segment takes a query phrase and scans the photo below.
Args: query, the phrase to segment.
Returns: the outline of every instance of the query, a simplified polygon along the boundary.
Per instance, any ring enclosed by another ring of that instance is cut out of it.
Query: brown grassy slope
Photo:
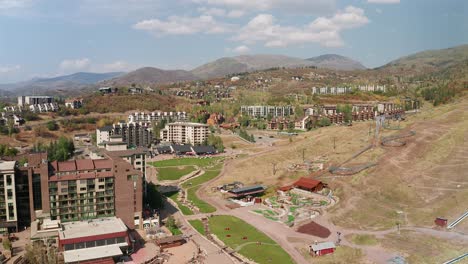
[[[342,201],[346,201],[333,210],[333,221],[340,226],[355,228],[372,228],[383,229],[395,226],[396,222],[400,222],[404,225],[432,226],[435,217],[441,216],[453,220],[466,210],[464,202],[468,199],[468,185],[467,174],[468,164],[466,160],[468,152],[468,98],[463,98],[456,103],[429,110],[419,116],[413,117],[416,122],[405,130],[416,130],[416,137],[408,139],[408,144],[401,148],[389,148],[379,160],[378,166],[349,178],[336,180],[344,187]],[[403,215],[399,216],[396,211],[404,211]]]
[[[85,106],[89,111],[98,113],[119,112],[126,112],[131,110],[140,111],[151,111],[158,110],[167,111],[174,110],[180,100],[171,96],[164,96],[154,93],[150,93],[146,94],[126,95],[102,95],[94,94],[85,98]]]

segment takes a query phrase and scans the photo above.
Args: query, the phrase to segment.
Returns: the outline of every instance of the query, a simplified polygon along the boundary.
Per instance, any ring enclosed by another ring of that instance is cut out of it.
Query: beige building
[[[165,128],[160,131],[160,136],[162,141],[170,142],[178,144],[191,144],[198,145],[202,144],[207,140],[209,131],[208,125],[199,123],[177,122],[173,123],[167,124]]]
[[[15,182],[15,173],[16,161],[0,161],[0,225],[0,231],[5,232],[9,228],[17,228],[17,210],[16,205]]]

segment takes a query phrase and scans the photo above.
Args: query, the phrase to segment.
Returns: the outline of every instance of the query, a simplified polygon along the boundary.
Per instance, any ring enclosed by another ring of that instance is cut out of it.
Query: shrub
[[[49,121],[46,126],[47,126],[48,130],[51,131],[55,131],[59,129],[59,127],[56,121],[52,120],[53,121]]]

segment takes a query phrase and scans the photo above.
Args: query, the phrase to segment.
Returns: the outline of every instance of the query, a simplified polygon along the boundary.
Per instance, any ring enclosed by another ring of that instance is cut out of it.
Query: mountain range
[[[197,67],[191,71],[181,70],[166,70],[150,67],[144,67],[128,73],[117,72],[107,73],[91,73],[81,72],[69,75],[50,78],[37,78],[29,81],[10,84],[0,84],[0,93],[5,96],[33,93],[38,94],[72,94],[82,88],[99,85],[127,86],[134,83],[151,85],[181,81],[189,81],[201,79],[207,79],[240,73],[279,67],[292,68],[312,66],[334,70],[363,70],[367,68],[359,62],[350,58],[334,54],[330,54],[304,59],[281,55],[273,55],[261,54],[259,55],[244,55],[232,57],[224,57]],[[401,71],[424,72],[447,68],[468,59],[468,44],[446,49],[424,51],[397,59],[373,70],[392,72]]]

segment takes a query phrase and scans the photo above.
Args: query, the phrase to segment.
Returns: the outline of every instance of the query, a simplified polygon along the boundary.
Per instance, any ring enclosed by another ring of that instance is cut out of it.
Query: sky
[[[0,0],[0,83],[17,82],[39,77],[50,77],[80,72],[101,72],[130,71],[146,65],[166,69],[191,69],[221,57],[249,54],[279,54],[305,58],[332,53],[347,56],[362,62],[366,67],[377,67],[397,58],[423,50],[447,48],[468,43],[468,1],[464,0]]]

